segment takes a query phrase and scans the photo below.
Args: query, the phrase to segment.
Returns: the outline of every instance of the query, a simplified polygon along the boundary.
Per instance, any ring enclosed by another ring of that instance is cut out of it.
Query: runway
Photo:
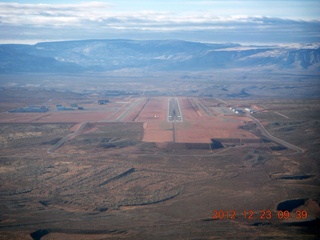
[[[169,98],[168,101],[168,108],[167,121],[170,122],[183,122],[183,119],[181,109],[179,103],[178,98]]]

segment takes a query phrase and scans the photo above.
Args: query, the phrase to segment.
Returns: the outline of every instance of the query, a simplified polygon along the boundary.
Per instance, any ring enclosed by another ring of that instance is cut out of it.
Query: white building
[[[252,109],[248,108],[245,108],[246,111],[250,113],[255,113],[256,111]]]

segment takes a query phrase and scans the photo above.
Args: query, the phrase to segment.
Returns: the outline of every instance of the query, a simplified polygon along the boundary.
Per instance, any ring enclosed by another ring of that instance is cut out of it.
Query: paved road
[[[256,124],[261,131],[262,134],[269,139],[275,142],[276,142],[281,145],[293,150],[297,151],[297,153],[301,153],[305,152],[305,150],[301,148],[287,142],[272,135],[268,132],[260,122],[259,120],[248,114],[247,116],[249,116]]]
[[[278,143],[279,144],[288,148],[294,150],[298,153],[302,153],[306,151],[305,150],[301,148],[287,142],[272,135],[268,132],[260,122],[260,121],[252,116],[253,115],[247,114],[247,116],[251,118],[256,124],[257,126],[260,130],[263,135],[269,139],[273,141]],[[225,104],[227,104],[227,102],[218,98],[215,98],[219,101]],[[284,117],[286,117],[285,115]]]
[[[47,151],[49,153],[55,153],[53,152],[59,148],[64,145],[64,143],[70,139],[72,137],[76,135],[83,130],[87,123],[88,122],[83,122],[79,128],[74,132],[65,136]]]

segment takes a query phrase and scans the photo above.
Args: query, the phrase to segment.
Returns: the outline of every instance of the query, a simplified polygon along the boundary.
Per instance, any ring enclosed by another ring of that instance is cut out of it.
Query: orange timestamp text
[[[307,219],[309,213],[305,210],[297,210],[293,212],[289,212],[288,210],[281,211],[283,210],[274,211],[268,210],[261,210],[257,211],[249,210],[244,210],[240,213],[239,213],[235,210],[213,210],[212,213],[212,219],[218,220],[218,219],[222,220],[223,219],[231,219],[233,220],[238,218],[242,218],[250,220],[260,219],[261,220],[270,220],[274,218],[274,219],[285,220],[295,218],[293,219],[302,220]]]

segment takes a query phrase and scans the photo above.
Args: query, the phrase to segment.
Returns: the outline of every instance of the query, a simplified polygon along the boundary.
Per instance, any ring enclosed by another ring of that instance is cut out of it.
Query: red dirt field
[[[155,98],[151,98],[140,114],[136,121],[141,122],[156,122],[167,121],[168,102],[168,98],[166,97],[153,97]]]
[[[156,122],[152,122],[148,123],[145,123],[144,126],[144,134],[143,141],[148,142],[155,142],[159,143],[164,142],[172,142],[173,140],[172,126],[170,123],[164,124],[160,124]]]
[[[207,114],[201,109],[199,99],[195,98],[179,98],[180,104],[186,106],[189,111],[190,107],[192,109],[194,113],[196,113],[198,117],[206,116]]]
[[[195,104],[199,103],[194,99],[190,99],[181,97],[179,100],[183,118],[183,122],[175,122],[175,141],[183,143],[210,143],[212,138],[229,138],[252,139],[257,139],[258,137],[249,132],[239,128],[246,121],[251,121],[250,118],[245,117],[223,116],[225,117],[208,116],[200,109],[196,109],[192,106],[191,101]],[[138,121],[146,122],[143,141],[150,142],[172,142],[173,140],[172,123],[168,123],[166,118],[167,110],[168,98],[154,98],[149,101],[140,115]]]
[[[201,112],[200,114],[200,110],[194,108],[192,105],[191,101],[195,101],[194,100],[193,98],[179,98],[179,102],[182,112],[183,120],[186,121],[192,121],[199,118],[202,114]]]
[[[120,100],[104,105],[91,104],[86,106],[86,110],[81,111],[77,110],[73,111],[54,111],[43,113],[1,113],[0,118],[0,123],[71,123],[94,122],[145,122],[143,142],[173,142],[173,123],[167,121],[168,103],[168,97],[154,97],[152,98],[128,98]],[[239,128],[246,121],[251,121],[251,119],[244,116],[210,116],[203,110],[208,108],[210,102],[206,101],[202,103],[199,99],[193,98],[179,97],[179,102],[182,114],[183,122],[175,122],[175,141],[183,143],[210,143],[212,138],[229,138],[252,139],[258,139],[255,135]]]
[[[150,142],[172,142],[173,138],[172,127],[172,123],[168,123],[167,120],[168,102],[168,98],[164,97],[160,97],[156,98],[151,98],[145,106],[136,121],[143,122],[147,122],[144,126],[144,134],[143,141]]]
[[[205,143],[210,142],[212,138],[235,138],[256,139],[257,137],[249,132],[238,128],[242,125],[244,121],[250,121],[250,119],[246,117],[234,117],[230,116],[226,117],[210,117],[203,114],[199,116],[195,111],[190,102],[187,98],[180,98],[179,101],[182,109],[182,113],[184,118],[184,122],[180,123],[175,123],[176,142]]]
[[[64,111],[62,112],[58,112],[36,113],[5,113],[1,114],[0,122],[3,123],[60,123],[66,123],[71,122],[73,123],[94,121],[92,122],[107,120],[114,114],[110,112],[80,111]]]
[[[183,123],[176,123],[175,126],[176,138],[176,142],[204,143],[210,142],[212,138],[229,138],[252,139],[257,139],[257,137],[249,132],[238,128],[242,124],[241,120],[235,119],[234,121],[230,121],[230,119],[226,119],[215,117],[202,117],[201,120],[187,121]]]

